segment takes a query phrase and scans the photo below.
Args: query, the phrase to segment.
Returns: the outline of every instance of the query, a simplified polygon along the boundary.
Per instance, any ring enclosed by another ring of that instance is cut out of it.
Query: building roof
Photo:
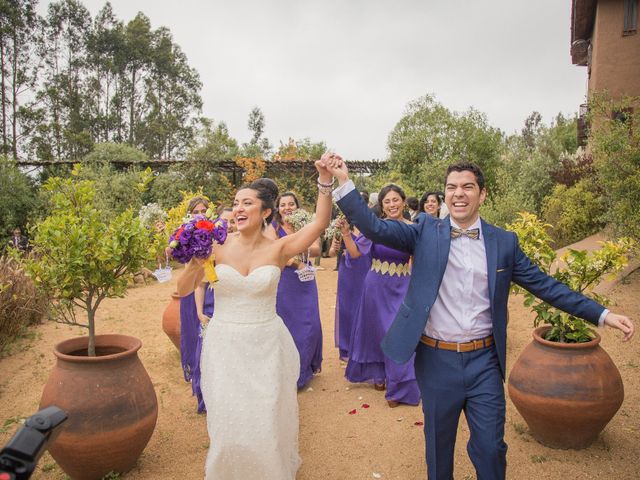
[[[570,49],[572,58],[572,63],[578,65],[587,65],[587,53],[589,41],[593,30],[596,12],[597,0],[572,0],[571,23],[571,45]]]

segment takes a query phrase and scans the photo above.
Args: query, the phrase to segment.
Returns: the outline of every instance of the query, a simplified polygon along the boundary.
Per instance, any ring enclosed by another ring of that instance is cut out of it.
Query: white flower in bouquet
[[[330,224],[328,228],[325,231],[325,238],[331,240],[335,239],[340,240],[342,239],[342,232],[339,225],[340,222],[344,221],[345,217],[340,213]]]
[[[167,213],[156,203],[149,203],[149,204],[142,206],[139,211],[139,217],[140,221],[145,228],[149,229],[153,229],[157,221],[166,221],[167,217]]]
[[[286,216],[285,220],[291,225],[294,231],[298,231],[306,225],[312,221],[313,217],[310,213],[303,209],[299,208],[290,214]]]

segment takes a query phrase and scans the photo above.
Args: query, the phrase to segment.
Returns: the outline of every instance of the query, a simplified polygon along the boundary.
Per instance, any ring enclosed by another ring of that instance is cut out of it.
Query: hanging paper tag
[[[212,284],[218,281],[218,278],[213,264],[214,256],[212,255],[205,261],[204,266],[204,270],[205,276],[208,282]]]

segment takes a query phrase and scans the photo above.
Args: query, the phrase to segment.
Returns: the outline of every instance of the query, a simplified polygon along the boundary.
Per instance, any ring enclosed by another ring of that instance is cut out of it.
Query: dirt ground
[[[318,278],[324,338],[324,359],[322,371],[299,393],[300,415],[300,451],[303,461],[297,480],[363,480],[375,478],[404,480],[425,478],[424,446],[421,408],[405,406],[392,409],[387,406],[383,394],[366,385],[351,385],[343,378],[344,367],[334,346],[334,314],[337,274],[333,269],[335,259],[323,259]],[[121,478],[135,480],[166,478],[173,479],[201,479],[208,445],[205,417],[196,413],[196,404],[188,384],[183,381],[178,352],[161,328],[161,318],[175,285],[175,274],[172,282],[131,288],[125,298],[105,301],[98,312],[98,333],[121,333],[142,338],[143,346],[139,354],[155,386],[159,405],[159,416],[154,434],[134,469]],[[625,402],[594,445],[582,451],[553,450],[538,444],[529,434],[525,423],[508,399],[507,404],[506,440],[508,444],[508,479],[639,479],[640,472],[640,337],[629,343],[621,343],[619,334],[604,330],[602,344],[619,368],[625,385]],[[16,429],[19,421],[37,410],[41,393],[54,362],[53,346],[61,340],[83,333],[77,328],[45,322],[16,344],[12,355],[0,360],[0,445],[4,445]],[[510,303],[511,321],[508,328],[508,366],[512,366],[522,350],[531,340],[532,316],[522,305],[522,297],[512,296]],[[640,325],[640,271],[636,270],[626,280],[613,286],[610,293],[617,305],[614,310],[626,313]],[[466,452],[468,430],[464,417],[460,421],[456,454],[456,479],[473,479],[475,474]],[[47,453],[32,479],[62,479],[66,477]]]

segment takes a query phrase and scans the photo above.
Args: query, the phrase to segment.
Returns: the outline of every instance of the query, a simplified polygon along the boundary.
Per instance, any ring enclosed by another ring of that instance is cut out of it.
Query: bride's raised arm
[[[318,170],[318,197],[316,205],[316,214],[313,220],[298,231],[281,239],[281,255],[283,262],[296,255],[301,252],[305,252],[320,236],[329,225],[331,217],[332,207],[332,188],[333,178],[324,165],[332,158],[341,158],[337,155],[326,152],[321,159],[315,162],[316,169]]]

